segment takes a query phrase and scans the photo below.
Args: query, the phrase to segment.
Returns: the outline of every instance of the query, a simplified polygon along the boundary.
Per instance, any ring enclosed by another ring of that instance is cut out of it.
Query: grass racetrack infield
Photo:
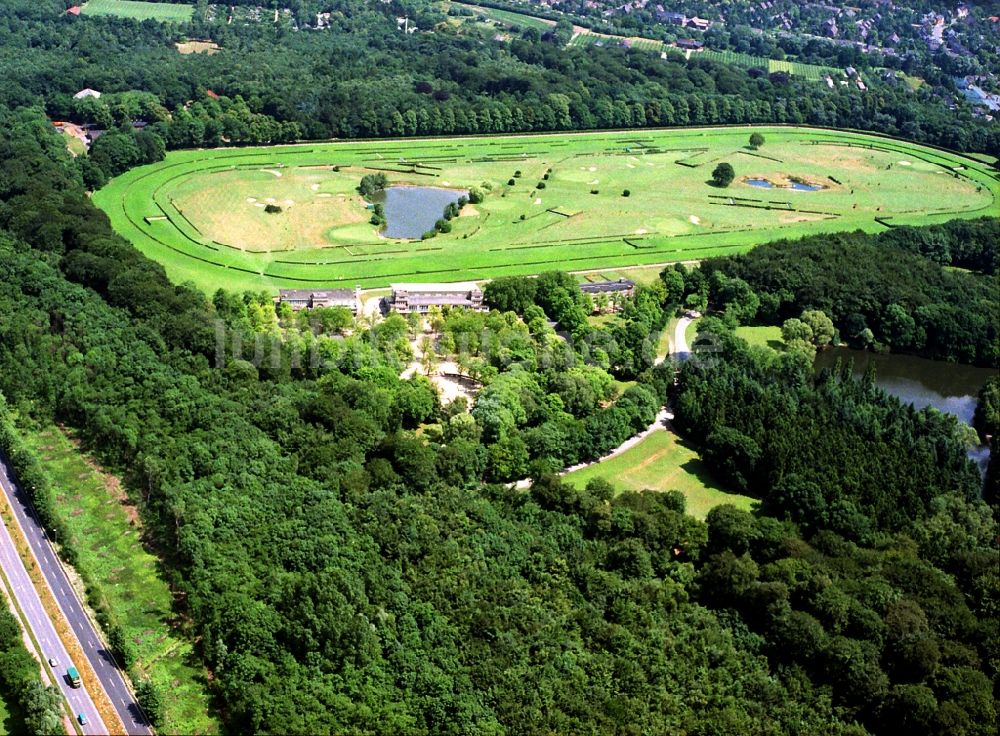
[[[455,281],[552,270],[610,269],[733,254],[774,239],[850,230],[878,231],[897,224],[931,224],[954,218],[998,214],[999,175],[981,160],[889,138],[823,129],[742,126],[716,128],[615,131],[481,137],[390,139],[170,152],[163,162],[130,170],[94,194],[94,202],[108,214],[115,229],[148,256],[162,263],[173,281],[191,281],[204,290],[347,286],[379,287],[395,281]],[[454,220],[452,232],[425,241],[381,238],[355,189],[363,174],[384,171],[392,184],[483,189],[486,198]],[[722,160],[733,164],[737,179],[724,190],[709,184],[713,168]],[[758,152],[746,148],[752,130],[762,131],[767,142]],[[767,179],[772,188],[751,187],[747,179]],[[816,192],[792,189],[795,183],[821,186]],[[274,215],[263,211],[269,202],[283,209]]]
[[[648,490],[661,491],[678,490],[686,497],[686,513],[702,520],[714,506],[728,503],[749,511],[756,499],[726,491],[716,484],[695,451],[670,430],[660,430],[650,434],[638,444],[614,457],[567,474],[563,480],[581,489],[593,478],[602,478],[610,482],[618,492]]]

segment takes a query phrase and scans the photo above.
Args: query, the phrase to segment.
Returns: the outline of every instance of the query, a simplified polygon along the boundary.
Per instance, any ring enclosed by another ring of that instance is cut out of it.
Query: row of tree
[[[724,312],[736,311],[737,323],[777,324],[788,318],[798,318],[804,310],[820,310],[832,319],[842,341],[855,346],[911,353],[941,360],[997,367],[1000,356],[1000,284],[995,269],[1000,251],[997,219],[984,218],[925,228],[895,228],[879,235],[852,233],[808,237],[798,241],[779,241],[756,248],[747,254],[712,260],[685,281],[686,298],[698,301],[703,295]],[[982,272],[970,273],[941,266],[956,266]]]

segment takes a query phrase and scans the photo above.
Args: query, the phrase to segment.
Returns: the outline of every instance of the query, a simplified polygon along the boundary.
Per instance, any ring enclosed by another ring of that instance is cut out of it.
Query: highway
[[[87,717],[88,725],[82,727],[85,734],[109,734],[86,688],[72,688],[66,677],[66,670],[71,660],[43,606],[41,600],[17,551],[6,525],[0,523],[0,564],[12,589],[6,592],[14,595],[35,639],[39,644],[44,659],[53,658],[57,665],[50,668],[74,715],[82,713]]]
[[[0,484],[14,512],[15,518],[27,540],[52,593],[74,633],[100,682],[96,683],[84,683],[86,687],[102,686],[130,736],[145,736],[153,733],[125,681],[125,676],[95,630],[42,528],[36,518],[25,493],[16,483],[6,459],[0,456]],[[52,625],[38,600],[38,607],[29,617],[32,628],[48,626],[54,636]],[[15,593],[27,615],[27,609],[21,597],[38,599],[37,593],[28,579],[28,590],[22,591],[15,584]],[[59,674],[63,674],[69,658],[60,644],[57,659]],[[84,711],[92,725],[102,722],[91,701],[91,711]],[[61,683],[65,692],[77,697],[77,701],[70,699],[75,708],[82,690],[69,688],[67,683]],[[3,534],[9,545],[10,539],[5,528]],[[48,645],[39,637],[43,649]],[[22,574],[26,577],[23,566],[19,564]],[[86,733],[109,733],[105,730]],[[9,567],[5,558],[4,569]]]

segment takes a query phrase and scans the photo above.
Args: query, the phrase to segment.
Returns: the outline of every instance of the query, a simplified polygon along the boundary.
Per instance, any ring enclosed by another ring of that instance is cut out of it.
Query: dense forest
[[[855,233],[811,237],[796,241],[781,241],[761,246],[746,254],[711,260],[701,270],[706,282],[700,287],[713,302],[739,301],[727,279],[737,280],[748,289],[744,302],[752,292],[757,307],[740,321],[778,324],[785,319],[798,317],[805,310],[821,310],[832,319],[842,341],[851,345],[911,353],[942,360],[997,367],[1000,356],[1000,284],[995,268],[1000,257],[1000,229],[997,218],[989,218],[924,228],[893,228],[877,236]],[[980,272],[973,275],[942,265]]]
[[[729,338],[713,372],[685,364],[675,394],[678,428],[696,440],[723,480],[763,498],[758,516],[720,507],[704,523],[686,515],[681,494],[620,494],[598,481],[582,492],[548,474],[563,464],[599,453],[647,424],[670,391],[670,366],[651,369],[656,334],[676,305],[691,298],[723,302],[718,327],[750,315],[746,281],[673,267],[600,329],[588,325],[589,305],[565,274],[495,281],[487,290],[491,314],[433,314],[442,353],[455,352],[482,387],[474,404],[441,405],[425,379],[400,380],[414,325],[400,316],[345,336],[350,317],[334,310],[308,318],[275,311],[267,295],[202,294],[167,282],[162,270],[122,242],[84,195],[82,173],[37,112],[3,114],[0,264],[0,390],[21,415],[65,422],[123,479],[168,558],[167,569],[200,638],[199,652],[213,674],[213,692],[232,730],[296,733],[887,733],[903,721],[912,733],[991,734],[996,715],[992,686],[997,680],[997,527],[988,507],[976,499],[977,481],[954,422],[903,407],[870,385],[837,373],[814,377],[798,354],[769,359]],[[217,353],[216,320],[263,351]],[[488,484],[524,473],[537,479],[528,493]],[[900,250],[875,249],[873,263],[899,259]],[[614,378],[638,379],[630,389],[615,388]],[[994,278],[956,272],[955,280]]]
[[[341,136],[444,134],[745,122],[786,122],[859,127],[957,148],[1000,152],[998,129],[959,117],[932,95],[885,87],[864,96],[787,77],[621,49],[566,48],[565,23],[545,35],[530,30],[499,43],[474,27],[444,28],[438,9],[330,0],[331,30],[290,32],[285,26],[208,23],[201,2],[192,27],[66,16],[62,0],[9,0],[0,11],[0,439],[13,448],[14,418],[65,423],[122,480],[152,535],[211,677],[212,694],[230,732],[373,734],[745,734],[996,734],[1000,657],[998,525],[964,449],[968,434],[948,417],[902,405],[845,369],[814,375],[804,352],[772,353],[746,347],[731,327],[793,319],[855,343],[995,366],[998,356],[996,220],[779,243],[693,268],[671,267],[598,326],[589,318],[596,306],[566,273],[495,280],[484,289],[490,313],[433,312],[422,360],[453,359],[476,390],[474,399],[442,404],[428,378],[402,379],[421,326],[397,314],[370,326],[337,309],[299,316],[275,307],[268,294],[206,294],[167,279],[163,269],[116,236],[85,190],[170,148]],[[603,454],[648,425],[669,400],[677,429],[696,445],[723,484],[762,500],[753,514],[720,505],[702,522],[686,514],[682,493],[622,493],[597,480],[582,491],[563,484],[554,471]],[[10,621],[0,615],[0,682],[17,697],[35,732],[46,732],[52,702],[33,677]],[[679,308],[700,309],[722,349],[707,362],[655,365],[657,338]],[[48,121],[61,117],[106,129],[87,155],[72,157]],[[996,384],[984,390],[976,429],[997,439]],[[179,55],[173,42],[197,33],[224,49],[216,55]],[[426,33],[399,33],[395,17],[408,12]],[[58,526],[44,491],[34,499],[47,526]],[[101,99],[71,97],[85,86],[103,91]],[[17,452],[18,469],[34,474],[33,459]],[[319,4],[294,2],[295,13],[310,16]]]

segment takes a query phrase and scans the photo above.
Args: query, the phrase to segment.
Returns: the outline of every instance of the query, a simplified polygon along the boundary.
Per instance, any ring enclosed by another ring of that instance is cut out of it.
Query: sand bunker
[[[590,184],[593,185],[599,184],[599,179],[595,179],[591,181]]]
[[[265,204],[261,203],[256,203],[255,206],[261,208],[265,208],[266,206]]]
[[[639,235],[647,234],[649,230],[642,228],[641,228],[634,231],[634,234]]]
[[[277,200],[273,197],[269,197],[264,200],[268,203],[275,203],[276,201]]]
[[[313,184],[309,187],[312,191],[316,191],[319,189],[320,185],[318,184]]]
[[[281,172],[274,169],[262,169],[261,171],[274,175],[274,176],[279,178],[283,177]]]
[[[254,203],[257,201],[256,198],[252,197],[247,197],[246,200],[247,203]]]
[[[630,156],[629,158],[631,161],[635,161],[638,162],[639,160],[638,158],[634,156]]]
[[[592,166],[593,167],[589,167],[588,171],[593,172],[594,172],[598,169],[597,168]]]
[[[320,198],[329,198],[333,196],[332,194],[323,192],[317,195]]]
[[[899,165],[904,166],[910,166],[912,165],[911,162],[907,161],[898,161]]]
[[[294,205],[294,200],[289,199],[287,199],[283,201],[285,206],[290,206]]]
[[[695,215],[690,215],[689,217],[689,221],[693,224],[697,225],[701,222],[699,217]]]
[[[636,165],[629,163],[625,165],[628,167],[626,168],[633,169],[634,169]]]
[[[542,202],[541,198],[537,198],[534,200],[534,204],[537,205],[541,204]]]

